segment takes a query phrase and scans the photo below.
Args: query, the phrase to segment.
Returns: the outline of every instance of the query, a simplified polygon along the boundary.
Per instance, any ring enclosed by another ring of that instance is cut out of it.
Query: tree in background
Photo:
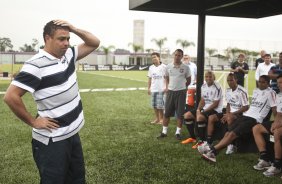
[[[154,52],[154,49],[150,48],[148,49],[146,49],[144,50],[148,53],[150,53]]]
[[[209,59],[209,65],[211,65],[210,60],[211,60],[211,56],[215,54],[217,51],[217,49],[211,48],[207,48],[205,49],[208,55]]]
[[[0,50],[1,52],[5,52],[8,47],[10,51],[13,47],[12,42],[11,44],[11,39],[6,37],[1,38],[0,36]]]
[[[35,52],[37,50],[36,47],[38,44],[39,43],[37,39],[33,38],[35,39],[32,39],[32,44],[31,45],[25,44],[23,45],[25,46],[18,48],[21,50],[19,51],[26,52]]]
[[[158,39],[154,38],[150,41],[155,42],[155,43],[159,48],[160,57],[161,55],[162,49],[164,45],[164,44],[167,40],[167,38],[166,37],[162,38]]]
[[[132,63],[135,63],[135,60],[137,64],[137,58],[136,53],[139,51],[143,51],[143,47],[141,45],[137,45],[133,43],[129,43],[128,46],[131,46],[133,51],[134,51],[134,62]]]
[[[100,48],[104,53],[106,56],[106,64],[109,64],[108,57],[108,56],[111,51],[112,50],[116,48],[112,45],[111,45],[107,47],[103,46],[100,47]]]
[[[176,44],[180,44],[182,48],[183,52],[184,50],[184,49],[189,47],[190,46],[195,46],[194,42],[191,42],[187,40],[179,39],[177,41],[176,39]]]

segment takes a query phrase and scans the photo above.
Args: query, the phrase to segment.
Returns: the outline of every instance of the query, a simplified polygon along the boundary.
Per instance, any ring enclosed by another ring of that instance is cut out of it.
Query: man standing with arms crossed
[[[170,117],[174,116],[176,111],[177,127],[177,129],[175,134],[176,138],[176,139],[180,140],[181,138],[180,134],[181,134],[182,123],[183,121],[183,117],[185,110],[185,103],[187,87],[190,84],[191,80],[191,73],[189,67],[181,62],[181,60],[183,56],[183,52],[181,49],[177,49],[174,53],[174,62],[167,65],[165,76],[166,82],[166,89],[167,95],[165,105],[165,111],[163,124],[163,128],[161,134],[156,138],[162,138],[167,137],[167,133],[169,121],[170,121]]]
[[[40,173],[40,183],[54,183],[58,184],[71,183],[85,183],[85,171],[83,153],[79,135],[78,134],[84,123],[84,119],[82,105],[80,95],[78,89],[77,78],[75,70],[75,62],[91,53],[99,46],[100,42],[98,38],[89,32],[77,28],[63,20],[54,20],[47,23],[44,28],[43,36],[45,44],[44,49],[27,61],[24,64],[20,72],[15,78],[7,90],[4,100],[10,108],[20,119],[33,128],[32,135],[32,146],[33,156]],[[31,93],[37,105],[37,118],[33,117],[27,110],[22,98],[27,91]],[[84,42],[74,47],[70,47],[70,31],[81,38]]]

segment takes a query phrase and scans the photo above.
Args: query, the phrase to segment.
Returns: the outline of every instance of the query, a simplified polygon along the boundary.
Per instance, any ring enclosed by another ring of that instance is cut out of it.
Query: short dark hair
[[[49,22],[44,26],[43,35],[44,43],[45,41],[45,36],[48,35],[52,37],[53,36],[55,31],[58,29],[64,29],[69,31],[69,28],[67,26],[63,26],[54,24],[54,20],[53,20]]]
[[[151,56],[155,55],[159,58],[160,58],[160,54],[158,52],[155,52],[151,53]]]
[[[232,77],[236,80],[238,80],[237,75],[236,75],[232,72],[230,72],[227,77]]]
[[[271,57],[271,55],[269,54],[265,54],[264,57]]]
[[[270,77],[267,75],[261,75],[260,78],[263,78],[269,85],[270,81]]]
[[[175,52],[180,52],[182,55],[183,57],[184,53],[182,49],[176,49]]]
[[[282,78],[282,74],[280,74],[277,76],[277,80],[280,78]]]

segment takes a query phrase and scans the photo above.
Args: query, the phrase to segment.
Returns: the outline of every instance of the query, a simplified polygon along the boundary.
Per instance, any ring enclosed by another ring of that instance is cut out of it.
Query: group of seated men
[[[184,114],[184,121],[187,127],[190,137],[182,142],[182,144],[195,143],[192,147],[198,150],[204,159],[212,162],[216,162],[216,156],[219,151],[227,147],[226,154],[231,154],[235,149],[233,142],[240,137],[252,133],[258,148],[260,155],[259,161],[253,168],[257,170],[267,170],[262,173],[266,176],[272,176],[281,172],[281,161],[282,151],[280,139],[282,132],[282,93],[277,94],[269,87],[270,79],[266,74],[259,77],[258,86],[253,92],[251,103],[248,103],[248,95],[245,88],[237,84],[237,80],[234,73],[229,73],[227,77],[227,82],[229,87],[226,91],[226,100],[227,104],[225,113],[222,112],[223,106],[223,100],[222,89],[219,83],[215,81],[215,74],[211,71],[207,71],[205,74],[205,82],[201,88],[201,99],[197,108],[189,111]],[[216,124],[225,124],[227,128],[226,132],[221,140],[217,144],[213,145],[213,140],[214,128]],[[274,147],[275,159],[270,158],[269,152],[272,150],[267,150],[265,135],[274,135]],[[282,74],[277,77],[279,90],[282,91]],[[270,121],[268,117],[271,113],[274,117],[274,122]],[[196,129],[197,137],[195,131]]]

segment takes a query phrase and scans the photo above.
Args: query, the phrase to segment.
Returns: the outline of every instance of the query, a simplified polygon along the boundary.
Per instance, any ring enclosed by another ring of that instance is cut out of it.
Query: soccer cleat
[[[175,136],[177,140],[181,140],[181,135],[179,134],[175,134]]]
[[[209,144],[205,141],[206,142],[202,142],[204,143],[197,147],[197,148],[200,154],[204,154],[210,151],[211,150]]]
[[[199,146],[203,144],[203,142],[202,141],[198,141],[195,145],[192,146],[192,149],[195,149]]]
[[[237,150],[235,145],[231,144],[230,143],[227,147],[226,153],[227,155],[235,153],[236,151]]]
[[[161,139],[167,137],[167,134],[161,133],[157,138],[157,139]]]
[[[181,142],[182,144],[195,143],[196,141],[196,139],[190,138],[187,139]]]
[[[211,151],[206,152],[208,153],[202,154],[202,157],[206,160],[210,161],[214,163],[216,162],[216,158],[215,154]]]
[[[264,172],[263,173],[264,176],[270,177],[275,175],[281,173],[281,169],[277,168],[272,165],[271,167],[270,167]]]
[[[267,169],[271,166],[270,162],[264,161],[266,160],[259,159],[259,160],[258,164],[257,164],[252,167],[256,170],[260,170],[259,171],[266,169]]]

